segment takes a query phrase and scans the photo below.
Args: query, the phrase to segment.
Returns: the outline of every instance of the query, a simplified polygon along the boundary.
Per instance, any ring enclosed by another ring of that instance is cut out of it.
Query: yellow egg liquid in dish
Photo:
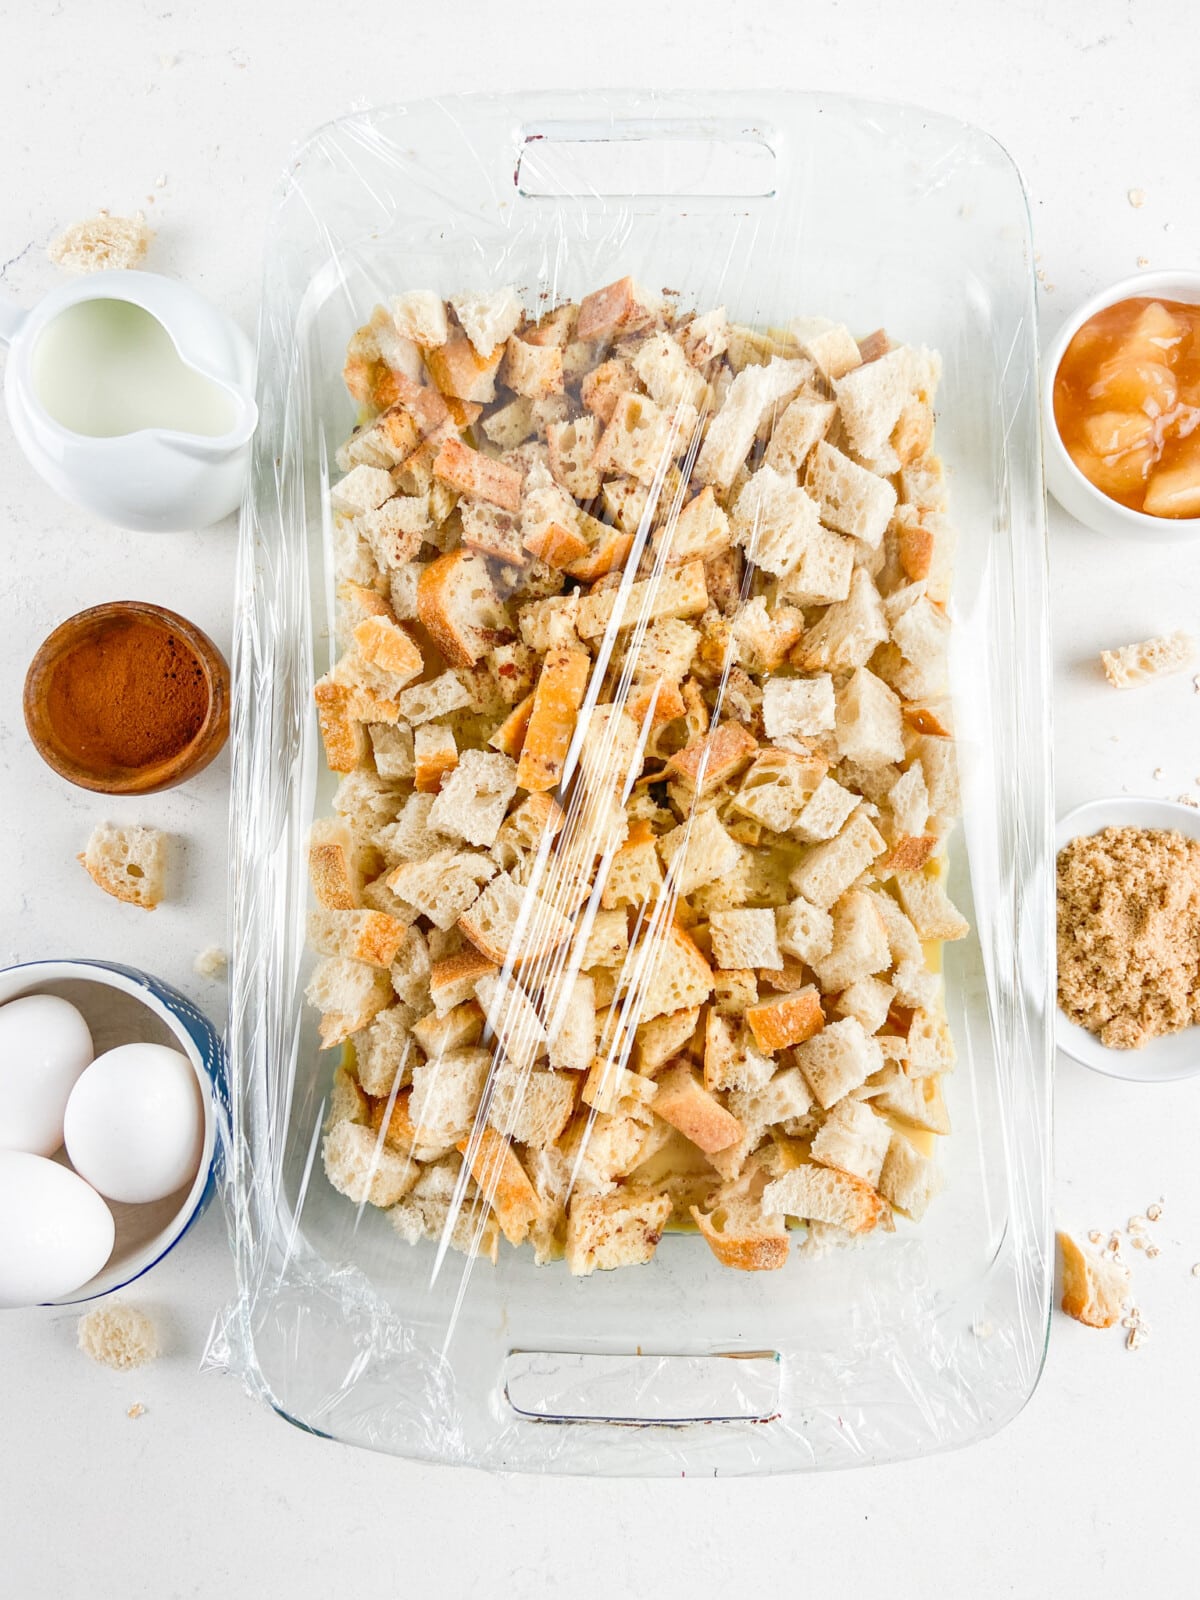
[[[1131,509],[1166,518],[1200,517],[1200,305],[1135,297],[1102,309],[1081,326],[1069,345],[1056,373],[1053,398],[1055,420],[1062,441],[1077,468],[1103,493]]]
[[[235,420],[234,404],[225,389],[184,364],[164,326],[146,310],[130,302],[106,298],[80,302],[64,310],[40,334],[33,352],[33,383],[39,402],[58,424],[76,434],[100,438],[122,436],[149,429],[161,429],[214,438],[230,432]]]

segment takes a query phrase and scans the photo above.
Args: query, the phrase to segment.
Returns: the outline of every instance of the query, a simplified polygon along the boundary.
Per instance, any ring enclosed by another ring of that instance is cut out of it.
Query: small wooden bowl
[[[192,623],[172,611],[149,603],[122,601],[92,607],[67,619],[48,636],[34,657],[25,680],[23,700],[26,727],[37,752],[54,771],[73,784],[95,792],[122,795],[143,795],[174,787],[197,775],[217,756],[228,738],[230,686],[228,666],[212,640]],[[142,620],[174,633],[193,653],[202,666],[208,699],[204,720],[191,741],[171,757],[139,767],[99,767],[82,763],[76,752],[67,748],[53,725],[48,709],[51,680],[59,664],[89,639],[116,621]]]

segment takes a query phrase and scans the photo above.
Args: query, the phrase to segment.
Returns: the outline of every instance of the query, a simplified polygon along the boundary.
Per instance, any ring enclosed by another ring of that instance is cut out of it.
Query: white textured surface
[[[1200,1082],[1148,1087],[1107,1081],[1060,1061],[1055,1102],[1059,1221],[1076,1228],[1111,1227],[1165,1194],[1161,1257],[1134,1260],[1137,1295],[1153,1332],[1139,1351],[1055,1317],[1046,1377],[1026,1412],[1001,1435],[959,1456],[823,1479],[637,1484],[486,1479],[371,1457],[307,1438],[248,1402],[234,1383],[196,1373],[211,1314],[232,1286],[221,1222],[213,1213],[130,1298],[160,1316],[169,1354],[143,1374],[111,1375],[75,1352],[72,1313],[7,1313],[0,1317],[0,1537],[4,1592],[19,1595],[391,1594],[401,1585],[449,1594],[698,1595],[736,1581],[740,1593],[881,1587],[892,1596],[1185,1594],[1195,1590],[1192,1522],[1200,1317],[1200,1173],[1196,1160]],[[43,246],[63,226],[96,210],[143,208],[160,231],[149,265],[185,276],[253,330],[264,210],[291,143],[318,122],[355,106],[415,92],[633,82],[820,87],[920,101],[980,123],[1007,145],[1026,173],[1045,278],[1043,333],[1092,289],[1148,263],[1195,265],[1200,249],[1194,158],[1179,133],[1195,112],[1188,0],[1062,0],[1055,6],[916,0],[736,7],[723,0],[612,1],[602,10],[529,2],[513,13],[463,2],[451,12],[394,1],[349,6],[79,3],[9,7],[0,75],[0,123],[7,157],[0,217],[0,286],[30,302],[54,280]],[[226,758],[184,789],[140,803],[96,800],[59,782],[33,756],[19,716],[25,663],[50,627],[81,606],[127,596],[174,604],[228,646],[233,528],[157,540],[111,533],[58,502],[30,473],[0,429],[0,884],[0,959],[100,954],[147,966],[219,1014],[225,991],[191,972],[195,954],[223,936]],[[1107,792],[1200,794],[1200,701],[1188,676],[1124,696],[1107,689],[1094,668],[1099,647],[1200,622],[1200,553],[1099,541],[1052,511],[1059,811]],[[102,814],[165,826],[181,841],[171,901],[150,916],[100,898],[73,858]]]

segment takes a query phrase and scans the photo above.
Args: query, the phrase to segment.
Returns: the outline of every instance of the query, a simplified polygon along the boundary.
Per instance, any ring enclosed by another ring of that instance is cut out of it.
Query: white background
[[[197,1372],[211,1317],[233,1288],[221,1217],[215,1212],[129,1297],[160,1319],[169,1353],[152,1368],[125,1378],[94,1367],[74,1349],[74,1314],[39,1311],[0,1314],[0,1592],[14,1596],[286,1595],[600,1596],[883,1592],[902,1597],[1189,1595],[1196,1593],[1195,1497],[1199,1392],[1200,1084],[1122,1086],[1058,1062],[1055,1141],[1058,1220],[1079,1229],[1119,1225],[1163,1194],[1162,1256],[1136,1262],[1136,1294],[1153,1331],[1141,1350],[1055,1316],[1046,1375],[1026,1411],[1000,1435],[956,1456],[823,1478],[635,1483],[490,1478],[369,1456],[304,1436],[249,1401],[234,1381]],[[30,304],[57,279],[44,247],[61,227],[97,209],[144,210],[159,231],[149,266],[187,278],[254,331],[264,217],[291,145],[318,123],[354,107],[421,93],[570,85],[789,86],[912,99],[982,124],[1012,151],[1028,181],[1044,283],[1039,293],[1043,338],[1090,291],[1138,267],[1197,266],[1197,56],[1191,0],[1010,0],[994,7],[965,0],[785,0],[421,5],[85,0],[0,7],[0,287]],[[84,605],[130,596],[177,606],[228,647],[234,528],[169,538],[120,535],[59,503],[0,434],[0,960],[91,954],[144,966],[179,984],[221,1019],[225,989],[192,973],[194,954],[224,935],[226,756],[186,788],[142,802],[101,802],[58,781],[34,756],[21,724],[20,691],[26,663],[50,627]],[[1179,794],[1200,781],[1200,699],[1188,677],[1119,697],[1102,684],[1094,659],[1100,646],[1198,622],[1200,551],[1098,541],[1051,508],[1058,810],[1112,792]],[[161,825],[181,841],[170,901],[151,917],[101,898],[73,858],[100,815]]]

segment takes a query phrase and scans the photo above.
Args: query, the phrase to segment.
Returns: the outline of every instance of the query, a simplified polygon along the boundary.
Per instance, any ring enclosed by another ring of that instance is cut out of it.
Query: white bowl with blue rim
[[[1139,1049],[1117,1049],[1104,1045],[1097,1036],[1070,1020],[1061,1009],[1056,1009],[1055,1036],[1057,1048],[1080,1064],[1112,1077],[1135,1081],[1158,1082],[1183,1079],[1200,1073],[1200,1026],[1192,1026],[1175,1033],[1154,1038]],[[1067,813],[1056,823],[1055,856],[1074,838],[1093,835],[1111,826],[1176,832],[1200,842],[1200,809],[1163,799],[1116,797],[1089,802]]]
[[[77,959],[28,963],[0,970],[0,1004],[30,994],[54,994],[76,1006],[88,1023],[97,1055],[120,1044],[152,1041],[180,1050],[191,1064],[201,1090],[204,1124],[202,1153],[197,1171],[190,1183],[160,1201],[137,1205],[108,1201],[116,1226],[114,1248],[104,1268],[84,1285],[49,1304],[64,1305],[89,1301],[130,1284],[167,1255],[204,1211],[214,1195],[221,1149],[217,1125],[228,1103],[223,1045],[212,1023],[181,993],[159,979],[132,968],[100,961]],[[69,1165],[64,1150],[53,1159]]]

